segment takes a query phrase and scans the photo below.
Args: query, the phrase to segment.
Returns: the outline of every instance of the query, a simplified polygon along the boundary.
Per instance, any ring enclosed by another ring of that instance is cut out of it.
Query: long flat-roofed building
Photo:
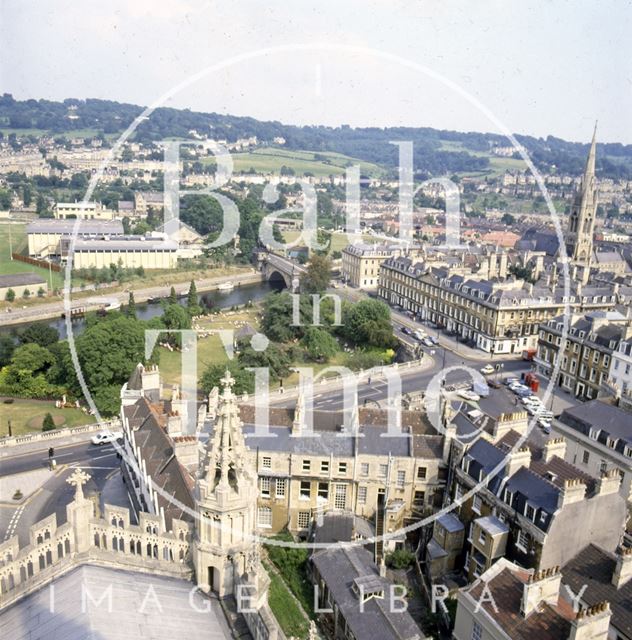
[[[27,227],[28,249],[29,256],[39,258],[66,258],[75,230],[75,225],[77,225],[76,239],[122,237],[124,233],[122,222],[118,220],[81,220],[78,225],[76,220],[41,219],[30,223]]]
[[[113,238],[88,238],[77,240],[74,247],[73,265],[75,269],[109,267],[110,264],[120,265],[125,268],[164,269],[174,269],[177,264],[177,257],[178,243],[168,239],[162,234],[151,234],[147,236],[124,236]]]

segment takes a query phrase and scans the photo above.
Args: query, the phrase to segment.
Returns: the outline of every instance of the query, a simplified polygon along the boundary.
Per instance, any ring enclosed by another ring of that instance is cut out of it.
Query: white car
[[[490,364],[488,364],[480,369],[481,373],[485,375],[489,375],[494,373],[495,371],[494,367]]]
[[[480,401],[480,396],[470,390],[464,389],[465,390],[460,390],[457,395],[462,398],[469,401],[476,402]]]
[[[114,432],[102,431],[93,436],[91,439],[92,444],[97,445],[102,445],[124,440],[123,439],[123,432],[119,431]]]

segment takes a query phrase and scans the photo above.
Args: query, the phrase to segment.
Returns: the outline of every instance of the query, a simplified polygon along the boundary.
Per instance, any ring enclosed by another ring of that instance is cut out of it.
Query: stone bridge
[[[267,281],[271,281],[283,282],[286,288],[293,289],[293,279],[300,279],[301,275],[306,272],[305,267],[298,264],[288,258],[279,255],[274,253],[267,253],[262,262],[262,273]]]

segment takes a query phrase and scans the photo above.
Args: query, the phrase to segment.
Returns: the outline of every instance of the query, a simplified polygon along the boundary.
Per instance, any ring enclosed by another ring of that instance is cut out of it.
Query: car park
[[[488,364],[483,367],[479,370],[485,375],[489,375],[494,373],[495,371],[494,367],[490,364]]]
[[[123,433],[120,431],[111,432],[107,431],[101,431],[94,435],[91,439],[92,444],[100,446],[106,444],[123,441]]]

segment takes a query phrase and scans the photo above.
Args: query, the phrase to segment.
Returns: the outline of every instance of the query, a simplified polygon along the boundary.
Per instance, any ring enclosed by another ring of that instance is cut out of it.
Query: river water
[[[236,287],[229,291],[213,291],[201,293],[198,297],[201,306],[216,309],[224,309],[260,300],[270,293],[279,289],[276,285],[265,281]],[[138,319],[146,320],[162,315],[163,309],[161,301],[145,303],[136,303],[136,315]],[[67,336],[65,319],[57,318],[40,322],[58,330],[61,339],[65,339]],[[72,320],[73,334],[78,335],[85,329],[85,318],[77,318]],[[5,333],[17,332],[25,326],[32,323],[0,327],[0,332]],[[182,304],[186,304],[186,296],[178,300]]]

